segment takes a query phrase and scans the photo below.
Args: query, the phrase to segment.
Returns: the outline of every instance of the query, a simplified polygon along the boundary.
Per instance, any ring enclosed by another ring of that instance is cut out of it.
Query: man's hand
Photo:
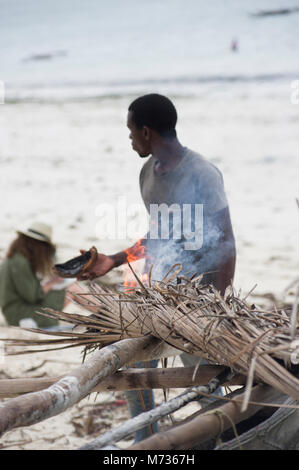
[[[94,264],[90,270],[85,272],[76,279],[80,280],[92,280],[96,278],[104,275],[108,272],[115,267],[115,262],[112,257],[99,253],[97,259],[96,263]],[[84,254],[86,250],[80,250],[81,253]]]

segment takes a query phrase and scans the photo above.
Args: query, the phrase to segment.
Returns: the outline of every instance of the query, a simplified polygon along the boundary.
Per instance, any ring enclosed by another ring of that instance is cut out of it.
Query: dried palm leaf
[[[46,309],[42,314],[64,321],[73,323],[75,327],[72,332],[50,332],[63,338],[59,340],[40,340],[37,344],[54,345],[56,341],[70,346],[84,345],[87,352],[122,339],[144,336],[150,334],[185,352],[202,357],[211,362],[231,367],[234,371],[248,376],[247,389],[247,400],[254,380],[265,382],[299,401],[299,380],[289,371],[299,340],[299,329],[291,323],[289,311],[267,311],[251,305],[234,292],[233,288],[228,288],[223,298],[214,287],[201,284],[201,278],[190,279],[177,276],[173,278],[170,274],[161,281],[145,285],[139,278],[137,287],[126,293],[92,283],[82,289],[82,293],[72,297],[91,315],[79,314],[69,314]],[[27,344],[33,345],[32,340],[28,340]],[[26,341],[19,343],[25,345]]]

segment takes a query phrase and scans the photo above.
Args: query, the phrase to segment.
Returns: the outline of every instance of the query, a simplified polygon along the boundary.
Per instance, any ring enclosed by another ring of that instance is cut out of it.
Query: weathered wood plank
[[[158,369],[129,369],[115,372],[112,376],[106,378],[93,389],[92,392],[133,390],[144,389],[183,388],[198,385],[203,385],[209,382],[215,376],[224,369],[224,366],[210,365],[200,365],[197,370],[193,379],[194,367],[156,368]],[[22,394],[34,392],[42,390],[52,385],[64,377],[63,375],[58,377],[35,378],[5,379],[0,380],[0,398],[14,397]],[[224,385],[241,385],[246,382],[246,378],[240,375],[236,375]]]

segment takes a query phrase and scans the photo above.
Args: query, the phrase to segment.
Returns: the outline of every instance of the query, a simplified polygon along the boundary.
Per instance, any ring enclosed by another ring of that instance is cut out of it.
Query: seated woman
[[[48,282],[41,284],[41,280],[51,274],[51,269],[54,260],[55,248],[51,240],[52,229],[48,225],[37,222],[24,231],[18,231],[18,237],[13,241],[8,250],[7,255],[0,268],[0,304],[4,316],[8,324],[18,326],[23,319],[33,319],[39,328],[46,328],[55,326],[58,324],[57,320],[48,318],[37,313],[37,312],[46,307],[58,310],[63,309],[68,302],[66,299],[66,289],[53,290],[54,286],[61,279],[52,276]]]

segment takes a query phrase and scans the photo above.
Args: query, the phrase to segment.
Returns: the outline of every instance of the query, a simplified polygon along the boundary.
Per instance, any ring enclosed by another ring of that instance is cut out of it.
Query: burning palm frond
[[[63,339],[33,340],[20,340],[19,345],[51,345],[56,346],[64,344],[68,347],[81,345],[85,346],[85,352],[113,343],[121,339],[138,337],[150,334],[183,351],[204,358],[210,362],[228,366],[235,371],[248,377],[247,388],[249,392],[254,379],[264,382],[299,400],[299,380],[290,373],[291,360],[296,356],[296,347],[299,341],[299,329],[291,325],[290,314],[283,310],[266,311],[248,303],[245,299],[236,294],[232,288],[228,288],[223,298],[213,286],[201,285],[201,278],[191,279],[179,277],[176,272],[175,280],[171,275],[158,282],[146,285],[139,279],[136,287],[128,292],[121,292],[92,283],[73,297],[91,315],[77,314],[69,314],[46,309],[43,314],[60,320],[72,323],[76,326],[72,332],[48,332]]]

